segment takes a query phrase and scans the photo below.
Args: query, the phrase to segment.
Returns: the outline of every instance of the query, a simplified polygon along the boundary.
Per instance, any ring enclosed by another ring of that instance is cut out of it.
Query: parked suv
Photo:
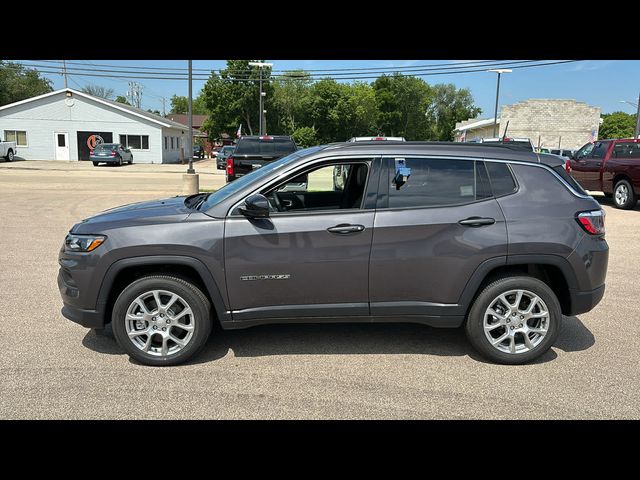
[[[415,322],[437,327],[464,327],[470,341],[488,360],[516,365],[538,358],[553,345],[560,330],[562,315],[576,315],[591,310],[603,297],[609,249],[604,238],[604,211],[565,171],[563,160],[556,155],[539,155],[506,145],[375,141],[324,145],[301,150],[268,164],[211,193],[138,203],[108,210],[72,226],[60,252],[58,284],[63,301],[62,315],[86,327],[100,329],[110,322],[118,343],[134,360],[151,365],[175,365],[191,358],[203,347],[215,321],[225,330],[283,322]]]
[[[256,169],[264,166],[297,150],[297,146],[292,138],[288,136],[243,136],[238,140],[233,154],[227,158],[226,180],[230,182]]]
[[[601,140],[585,145],[573,155],[567,164],[567,168],[584,189],[595,191],[601,191],[609,198],[613,197],[615,207],[622,209],[633,209],[636,205],[640,188],[640,139],[612,139],[610,140]]]

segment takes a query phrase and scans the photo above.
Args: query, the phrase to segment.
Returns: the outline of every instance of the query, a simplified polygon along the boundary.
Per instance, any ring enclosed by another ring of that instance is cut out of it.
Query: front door
[[[427,315],[458,315],[457,304],[468,280],[482,262],[492,257],[507,256],[507,232],[504,216],[490,189],[489,176],[482,161],[414,157],[410,158],[387,158],[380,182],[380,192],[388,191],[388,196],[382,196],[376,214],[370,266],[370,301],[371,315],[384,316]]]
[[[609,142],[597,142],[592,144],[588,144],[581,148],[575,155],[575,159],[571,160],[571,174],[584,189],[598,191],[602,189],[600,174],[606,153],[610,144]]]
[[[377,187],[378,168],[372,168],[375,160],[364,159],[339,162],[324,162],[320,165],[302,167],[284,180],[261,191],[269,200],[272,211],[269,218],[261,219],[246,218],[234,208],[226,220],[224,245],[227,288],[234,321],[269,318],[365,316],[369,314],[368,295],[368,270],[375,212],[375,198],[367,197],[365,190],[372,184]]]
[[[69,136],[67,132],[54,132],[55,156],[55,160],[70,160],[69,147]]]

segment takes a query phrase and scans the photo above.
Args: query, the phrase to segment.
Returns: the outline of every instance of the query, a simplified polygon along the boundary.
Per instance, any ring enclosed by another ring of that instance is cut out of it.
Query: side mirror
[[[242,207],[239,208],[240,213],[248,217],[253,218],[265,218],[269,217],[270,211],[270,205],[268,199],[264,195],[260,194],[253,194],[246,199],[244,208]]]

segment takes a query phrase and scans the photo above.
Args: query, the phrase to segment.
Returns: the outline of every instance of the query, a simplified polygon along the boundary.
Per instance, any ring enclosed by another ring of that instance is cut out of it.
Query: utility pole
[[[132,106],[139,108],[141,108],[141,100],[142,92],[141,85],[136,82],[128,82],[129,88],[126,94],[127,98]]]
[[[260,68],[259,87],[260,92],[259,97],[259,135],[264,135],[263,125],[264,125],[263,119],[264,113],[264,108],[263,104],[266,93],[262,91],[262,83],[263,79],[262,70],[265,66],[270,68],[274,65],[272,63],[258,62],[249,62],[248,66],[255,66]]]
[[[163,107],[162,114],[165,118],[166,116],[166,110],[165,101],[166,101],[165,97],[161,97],[162,99],[162,103]]]
[[[513,71],[510,69],[492,69],[486,71],[491,72],[497,73],[497,84],[496,97],[494,114],[493,135],[494,139],[497,135],[497,116],[499,101],[499,97],[500,79],[502,73],[510,73]]]
[[[192,144],[193,140],[192,105],[192,60],[188,60],[188,126],[186,147],[189,160],[187,172],[183,176],[183,194],[187,195],[191,195],[199,193],[199,176],[195,172],[193,165],[193,149]]]
[[[640,135],[640,95],[639,93],[637,109],[636,121],[636,125],[634,137],[638,139]]]
[[[62,60],[63,64],[63,68],[64,86],[66,90],[68,87],[67,79],[66,60]]]

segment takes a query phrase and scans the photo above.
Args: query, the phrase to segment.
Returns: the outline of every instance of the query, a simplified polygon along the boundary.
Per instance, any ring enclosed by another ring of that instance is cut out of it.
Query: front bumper
[[[101,312],[93,310],[84,310],[65,304],[64,304],[61,312],[64,317],[87,328],[94,328],[99,329],[104,328],[104,316]]]

